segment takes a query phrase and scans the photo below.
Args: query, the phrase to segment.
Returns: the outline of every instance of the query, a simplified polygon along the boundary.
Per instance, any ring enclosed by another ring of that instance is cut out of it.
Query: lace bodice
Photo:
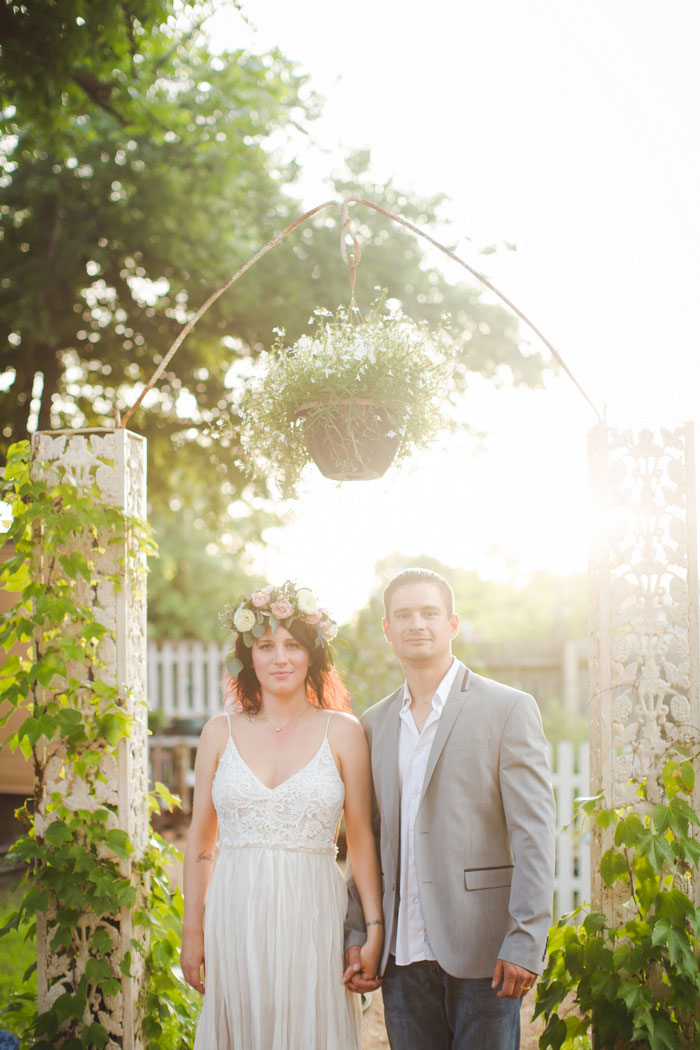
[[[307,764],[275,788],[269,788],[252,771],[242,758],[231,735],[219,762],[212,788],[212,796],[218,817],[219,848],[254,847],[324,853],[335,852],[335,837],[344,802],[344,786],[336,766],[326,734],[317,752]]]

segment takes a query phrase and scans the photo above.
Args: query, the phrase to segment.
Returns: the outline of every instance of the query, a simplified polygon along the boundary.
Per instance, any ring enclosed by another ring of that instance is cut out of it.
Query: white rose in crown
[[[322,634],[327,641],[331,641],[338,635],[338,628],[336,623],[332,621],[321,621],[320,627]]]
[[[241,606],[236,612],[234,616],[233,621],[236,630],[242,633],[249,632],[255,625],[257,621],[255,613],[251,610]]]
[[[317,609],[317,602],[311,590],[307,588],[301,588],[296,593],[296,603],[297,607],[302,614],[307,615],[314,613]]]

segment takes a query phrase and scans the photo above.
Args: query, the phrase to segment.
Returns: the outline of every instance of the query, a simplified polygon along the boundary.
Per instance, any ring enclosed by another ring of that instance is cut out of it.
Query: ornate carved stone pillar
[[[120,740],[116,757],[105,747],[98,775],[88,780],[77,774],[61,753],[48,753],[42,799],[37,803],[36,834],[43,834],[54,818],[44,807],[57,792],[70,810],[107,811],[108,827],[126,831],[135,851],[120,861],[122,874],[137,883],[133,867],[143,856],[148,840],[147,717],[146,698],[146,614],[145,569],[142,556],[127,550],[123,539],[114,545],[108,535],[77,534],[74,545],[93,560],[96,574],[91,582],[81,579],[74,585],[79,602],[93,609],[96,619],[109,630],[99,643],[100,679],[119,688],[120,704],[133,721],[130,738]],[[120,982],[119,994],[88,999],[84,1018],[97,1020],[108,1030],[108,1050],[141,1050],[141,1008],[144,971],[142,955],[132,950],[132,937],[143,943],[143,933],[133,922],[131,909],[124,908],[117,914],[106,916],[84,912],[80,918],[73,943],[65,949],[52,949],[52,914],[37,916],[39,1012],[46,1010],[67,987],[67,974],[74,985],[90,960],[91,938],[98,925],[112,939],[113,949],[109,954],[110,974]],[[146,516],[146,441],[126,430],[44,431],[33,436],[33,475],[54,484],[68,476],[81,493],[95,493],[95,499],[142,519]],[[84,685],[84,704],[94,703],[85,669],[78,660],[70,662],[68,672]],[[36,572],[45,581],[51,556],[42,548],[40,530],[35,543]],[[119,967],[127,951],[131,951],[131,976],[124,976]],[[53,693],[61,690],[62,681],[53,681],[50,688]],[[56,572],[56,559],[52,559],[51,570]],[[118,586],[110,580],[117,573]]]
[[[696,737],[700,723],[698,621],[698,582],[693,423],[624,427],[600,423],[591,432],[589,442],[592,490],[600,522],[591,554],[590,651],[591,792],[603,791],[610,806],[630,800],[629,777],[652,774],[662,763],[669,745]],[[605,835],[597,832],[592,849],[592,905],[610,916],[616,907],[615,894],[600,881],[599,860],[609,844]],[[697,879],[694,895],[699,896],[700,883]]]

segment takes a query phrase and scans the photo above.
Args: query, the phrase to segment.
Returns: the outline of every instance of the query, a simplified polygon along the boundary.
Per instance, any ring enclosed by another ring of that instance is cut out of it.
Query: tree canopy
[[[238,48],[211,54],[204,27],[212,5],[161,0],[57,0],[50,4],[23,4],[10,0],[0,10],[0,164],[0,406],[2,425],[0,450],[35,429],[114,425],[117,409],[131,405],[183,325],[209,296],[261,246],[304,210],[297,199],[299,165],[290,153],[311,127],[318,105],[299,69],[277,51],[259,55]],[[130,425],[149,439],[149,497],[164,545],[175,514],[186,519],[203,547],[232,526],[228,507],[254,495],[237,456],[237,409],[246,368],[281,325],[294,340],[316,307],[334,309],[349,298],[348,273],[340,258],[338,215],[329,211],[296,232],[264,258],[203,317]],[[459,378],[466,384],[472,372],[534,386],[540,379],[542,363],[538,355],[522,356],[515,319],[471,285],[450,283],[426,258],[422,245],[406,230],[355,207],[363,254],[355,288],[359,304],[369,306],[378,286],[400,300],[407,313],[434,323],[445,313],[451,315]],[[332,192],[365,196],[417,224],[430,226],[447,206],[441,195],[424,201],[392,184],[373,184],[368,154],[354,153]]]

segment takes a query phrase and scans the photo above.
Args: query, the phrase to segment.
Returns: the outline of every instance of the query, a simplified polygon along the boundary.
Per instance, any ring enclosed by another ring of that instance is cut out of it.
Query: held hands
[[[185,979],[191,986],[203,994],[205,989],[204,982],[204,935],[202,930],[189,932],[183,931],[182,947],[180,955],[181,968]]]
[[[381,979],[376,975],[381,955],[382,942],[380,938],[371,943],[367,941],[362,947],[358,946],[349,947],[345,953],[345,969],[343,977],[343,981],[351,991],[358,993],[364,993],[375,990],[382,984]]]
[[[498,958],[493,974],[491,985],[493,989],[499,988],[497,996],[501,998],[521,999],[537,981],[537,974],[515,964]]]

